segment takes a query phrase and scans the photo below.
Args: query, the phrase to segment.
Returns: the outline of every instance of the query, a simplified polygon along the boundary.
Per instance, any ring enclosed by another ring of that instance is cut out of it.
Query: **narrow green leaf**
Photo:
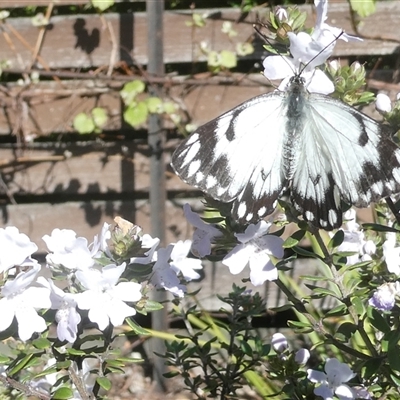
[[[10,376],[12,376],[24,368],[32,358],[33,356],[33,354],[28,354],[19,360],[15,362],[15,364],[12,368],[7,370],[7,374]]]
[[[325,317],[337,316],[341,316],[349,314],[349,312],[347,307],[345,304],[341,304],[326,312]]]
[[[85,351],[73,348],[67,348],[66,351],[68,354],[79,356],[84,356],[88,354]]]
[[[394,347],[396,348],[391,349],[387,354],[390,367],[391,367],[392,371],[400,372],[400,356],[399,358],[400,351],[400,347],[398,346]]]
[[[150,333],[139,325],[132,319],[130,318],[126,318],[126,321],[135,334],[142,335],[150,335]]]
[[[396,229],[388,226],[372,223],[365,223],[361,225],[364,230],[372,230],[378,232],[391,232],[398,233],[400,232]]]

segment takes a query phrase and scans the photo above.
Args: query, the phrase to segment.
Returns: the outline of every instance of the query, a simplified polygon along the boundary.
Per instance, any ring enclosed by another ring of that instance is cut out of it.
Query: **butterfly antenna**
[[[303,65],[303,67],[299,73],[299,77],[307,67],[309,65],[321,54],[326,50],[341,37],[344,33],[343,29],[338,36],[337,36],[327,45],[318,53],[312,58],[309,60],[307,64]]]
[[[269,45],[276,50],[277,54],[278,55],[282,57],[283,59],[292,70],[293,74],[297,73],[294,71],[292,67],[293,67],[281,53],[278,49],[267,36],[263,33],[261,31],[256,24],[253,24],[253,28],[260,38],[263,40]]]

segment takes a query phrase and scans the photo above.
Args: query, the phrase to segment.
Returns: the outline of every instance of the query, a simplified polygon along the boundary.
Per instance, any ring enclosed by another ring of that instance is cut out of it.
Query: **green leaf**
[[[377,371],[381,368],[382,359],[378,358],[373,358],[368,360],[363,364],[363,366],[361,370],[364,378],[364,379],[368,379],[377,375]]]
[[[128,107],[124,112],[124,120],[129,124],[134,127],[136,127],[146,122],[148,115],[148,109],[146,103],[142,101],[142,102],[137,103],[134,107]]]
[[[127,323],[133,331],[135,333],[141,335],[150,335],[150,333],[139,325],[132,319],[130,318],[126,318],[126,321]]]
[[[98,377],[96,380],[100,387],[107,391],[109,391],[110,390],[112,386],[111,382],[108,378],[104,377]]]
[[[233,68],[237,66],[237,57],[235,53],[231,51],[227,50],[222,50],[220,53],[220,62],[221,66],[225,67],[225,68],[229,69]]]
[[[78,131],[81,134],[88,134],[93,133],[95,129],[95,125],[93,119],[85,113],[84,114],[83,112],[76,115],[73,121],[73,125],[74,129]]]
[[[114,0],[91,0],[93,6],[102,12],[113,5],[114,5]]]
[[[337,316],[341,316],[349,314],[348,308],[345,304],[341,304],[326,312],[325,317]]]
[[[390,326],[386,320],[376,309],[372,307],[368,307],[367,310],[367,314],[370,322],[375,328],[384,333],[389,333],[391,329]]]
[[[392,380],[396,385],[400,387],[400,377],[397,376],[393,374],[390,375],[390,376]]]
[[[8,376],[12,376],[24,368],[32,358],[35,355],[31,354],[28,354],[20,359],[20,360],[15,361],[15,365],[10,369],[10,367],[7,371]]]
[[[330,241],[328,245],[328,248],[331,249],[335,248],[339,246],[343,243],[344,237],[344,231],[342,230],[338,230]]]
[[[40,339],[33,340],[32,343],[35,348],[40,349],[45,349],[50,348],[52,344],[48,339],[44,338],[38,338]]]
[[[299,230],[294,233],[288,238],[284,241],[283,246],[285,248],[291,248],[299,244],[299,243],[303,238],[305,234],[305,231],[301,230]]]
[[[150,113],[157,113],[159,114],[163,112],[162,102],[160,98],[156,97],[150,97],[146,99],[147,106]]]
[[[66,352],[71,355],[81,356],[85,356],[87,353],[85,351],[73,348],[66,348]]]
[[[364,18],[370,15],[375,12],[376,8],[375,4],[375,0],[361,0],[363,1],[357,0],[350,0],[350,4],[353,11],[354,11],[362,18]]]
[[[398,346],[396,346],[396,347],[392,349],[387,353],[389,364],[392,370],[398,372],[400,372],[400,356],[399,358],[400,347]]]
[[[146,300],[144,307],[144,309],[148,312],[157,311],[163,309],[164,307],[161,303],[154,301],[150,300]]]
[[[310,251],[304,249],[298,246],[293,246],[292,249],[298,254],[306,257],[315,258],[319,258],[316,254]]]
[[[135,99],[135,98],[138,94],[143,93],[145,89],[145,85],[142,81],[138,80],[136,80],[126,83],[120,92],[121,97],[126,105],[130,105]]]
[[[359,316],[363,316],[365,314],[366,310],[364,302],[358,297],[351,297],[351,299],[350,300],[356,311]]]
[[[215,51],[210,51],[208,54],[207,61],[207,65],[212,68],[215,68],[220,67],[221,63],[221,58],[219,53]]]
[[[252,44],[250,43],[244,42],[246,43],[239,43],[236,45],[236,49],[237,55],[243,57],[250,54],[254,53],[254,48]]]
[[[357,325],[354,324],[349,322],[345,322],[341,324],[336,332],[342,334],[346,339],[350,339],[353,334],[357,331]]]
[[[97,127],[101,128],[107,123],[108,119],[108,117],[105,109],[100,107],[95,107],[91,112],[93,119],[94,123]]]
[[[66,387],[62,387],[56,390],[56,392],[52,395],[52,399],[57,400],[62,400],[69,399],[75,396],[74,395],[73,391],[70,388]]]
[[[165,101],[163,104],[163,109],[166,114],[172,114],[176,112],[178,108],[176,104],[174,102],[170,101]]]
[[[396,229],[388,226],[372,223],[365,223],[361,225],[364,230],[372,230],[378,232],[392,232],[396,233],[400,232]]]

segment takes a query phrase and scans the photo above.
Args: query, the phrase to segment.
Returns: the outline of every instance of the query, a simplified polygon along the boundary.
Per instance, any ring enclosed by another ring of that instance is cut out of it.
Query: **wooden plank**
[[[51,25],[45,36],[41,51],[41,55],[51,68],[91,68],[110,64],[113,47],[108,30],[102,22],[106,21],[110,25],[116,38],[118,50],[114,62],[124,61],[130,64],[138,63],[147,65],[147,13],[135,13],[133,14],[105,14],[103,20],[97,15],[54,16],[51,20]],[[256,15],[251,14],[242,22],[235,24],[240,15],[239,9],[212,9],[200,11],[210,15],[206,28],[193,30],[184,24],[190,20],[190,11],[169,11],[164,13],[165,38],[164,36],[165,63],[175,63],[204,61],[205,57],[199,50],[197,43],[205,40],[212,50],[235,49],[227,35],[220,34],[223,21],[233,21],[238,34],[234,41],[245,41],[254,36],[252,22],[256,21]],[[370,37],[390,37],[390,41],[368,39],[363,42],[346,42],[339,40],[335,50],[335,56],[374,55],[392,54],[397,51],[400,32],[389,27],[400,25],[400,3],[396,1],[377,2],[377,12],[363,20],[360,31]],[[0,53],[3,59],[11,60],[13,67],[28,68],[31,63],[31,53],[10,33],[16,50],[11,49],[6,40],[0,40]],[[353,33],[347,3],[335,3],[330,5],[327,23],[334,26],[339,25],[349,33]],[[13,18],[6,21],[4,28],[9,24],[34,48],[38,32],[37,28],[33,27],[30,18]],[[264,52],[261,41],[256,39],[256,52],[248,58],[258,60],[262,58]],[[309,26],[313,25],[314,18],[311,6],[304,6],[300,8],[308,12]]]
[[[91,4],[91,0],[2,0],[0,4],[2,9],[12,8],[33,7],[39,7],[48,6],[51,2],[55,3],[55,6],[76,5],[84,5]],[[143,2],[146,0],[114,0],[115,3],[128,2]]]
[[[23,88],[12,83],[4,85],[9,91],[0,91],[0,135],[9,135],[19,126],[28,141],[36,137],[48,135],[54,133],[73,132],[73,119],[78,113],[83,112],[89,113],[96,106],[105,108],[110,118],[108,122],[104,127],[104,131],[118,131],[122,129],[130,129],[122,121],[123,106],[118,92],[122,86],[122,82],[107,83],[102,81],[78,80],[62,81],[62,86],[56,82],[42,82]],[[231,85],[223,85],[217,84],[201,85],[201,79],[198,85],[186,85],[183,80],[182,85],[169,89],[169,96],[173,99],[179,99],[190,116],[190,121],[186,121],[198,126],[216,117],[226,111],[255,96],[268,92],[273,89],[268,83],[267,79],[261,74],[252,74],[245,77],[241,74],[233,74],[232,77],[237,80],[237,84]],[[376,119],[382,118],[371,106],[363,110]],[[394,99],[399,89],[393,88],[391,94]]]
[[[39,248],[38,252],[43,253],[48,252],[42,238],[44,234],[51,234],[53,229],[72,229],[80,236],[86,237],[89,243],[93,242],[94,235],[99,234],[104,222],[113,223],[114,216],[120,216],[135,223],[143,228],[145,233],[150,233],[150,213],[148,200],[131,200],[123,201],[111,201],[69,202],[56,204],[46,203],[7,205],[0,205],[0,227],[15,226],[23,233],[27,234],[32,241],[36,243]],[[191,231],[182,211],[183,204],[189,201],[192,205],[201,203],[197,200],[189,199],[166,201],[166,218],[167,224],[166,241],[169,243],[184,239],[189,238]]]
[[[12,148],[0,148],[0,167],[3,181],[6,186],[8,195],[32,195],[37,196],[50,195],[55,196],[59,195],[72,196],[88,194],[105,194],[120,193],[132,195],[136,192],[149,192],[149,150],[147,145],[138,146],[131,142],[101,143],[91,142],[78,144],[65,143],[55,146],[47,145],[46,148],[34,147],[29,148],[24,151],[18,151],[19,155],[18,161],[14,162],[16,150]],[[189,188],[171,170],[169,166],[171,153],[175,147],[178,141],[172,141],[166,146],[165,159],[167,172],[166,179],[166,188],[170,191],[184,191]],[[4,194],[3,184],[0,188],[0,194]]]

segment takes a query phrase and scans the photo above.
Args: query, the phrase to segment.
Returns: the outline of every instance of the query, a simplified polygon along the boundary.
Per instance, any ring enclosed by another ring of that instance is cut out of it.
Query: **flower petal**
[[[227,266],[232,274],[238,274],[245,268],[254,249],[252,246],[247,246],[244,244],[240,244],[234,248],[226,255],[222,261],[223,264]]]

